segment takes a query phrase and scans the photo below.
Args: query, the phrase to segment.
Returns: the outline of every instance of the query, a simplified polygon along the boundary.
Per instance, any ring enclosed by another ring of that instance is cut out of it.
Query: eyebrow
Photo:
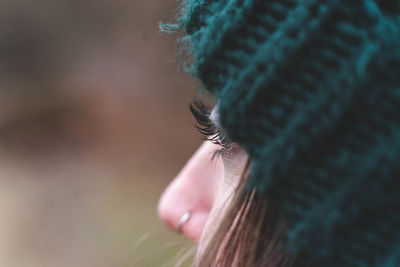
[[[218,104],[216,104],[211,111],[209,117],[210,120],[215,126],[217,128],[220,130],[222,130],[222,129],[219,124],[218,119],[219,116],[218,111]]]
[[[218,135],[220,137],[227,137],[224,130],[223,129],[220,125],[219,121],[218,104],[216,104],[210,112],[209,119],[210,123],[217,129]]]

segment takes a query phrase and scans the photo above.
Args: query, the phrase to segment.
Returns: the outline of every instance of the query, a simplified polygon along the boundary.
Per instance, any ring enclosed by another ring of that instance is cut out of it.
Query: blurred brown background
[[[156,208],[158,198],[164,188],[199,144],[199,138],[190,123],[191,119],[186,107],[192,96],[196,94],[195,85],[188,76],[178,69],[176,62],[177,36],[163,34],[158,31],[158,21],[173,21],[178,2],[170,0],[35,0],[2,0],[0,4],[0,234],[0,266],[13,267],[67,267],[172,266],[177,253],[191,244],[164,228],[157,219]]]

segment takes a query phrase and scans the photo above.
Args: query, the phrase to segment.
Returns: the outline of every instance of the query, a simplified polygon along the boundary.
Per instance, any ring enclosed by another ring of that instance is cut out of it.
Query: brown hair
[[[250,160],[248,162],[242,176],[239,185],[236,189],[231,203],[228,208],[226,215],[222,220],[215,235],[212,238],[203,254],[198,257],[194,262],[194,266],[215,266],[230,267],[234,266],[247,267],[275,267],[306,266],[302,264],[286,251],[284,247],[286,228],[286,222],[284,216],[280,213],[278,208],[269,203],[253,189],[244,187],[249,175]]]

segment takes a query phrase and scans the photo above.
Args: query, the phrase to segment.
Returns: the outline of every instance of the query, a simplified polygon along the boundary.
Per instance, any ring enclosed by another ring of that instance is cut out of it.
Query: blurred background
[[[157,219],[156,208],[159,195],[201,142],[192,126],[187,104],[196,93],[195,84],[187,75],[178,69],[176,57],[178,35],[167,35],[159,32],[158,21],[173,22],[179,4],[174,0],[2,0],[0,6],[0,267],[67,267],[172,266],[177,254],[189,248],[191,244],[165,228]]]

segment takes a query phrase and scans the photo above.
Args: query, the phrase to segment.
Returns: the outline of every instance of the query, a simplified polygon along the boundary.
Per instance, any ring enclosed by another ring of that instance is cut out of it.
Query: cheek
[[[224,158],[223,162],[224,166],[224,176],[222,181],[207,222],[204,228],[203,234],[200,243],[198,251],[198,257],[202,254],[204,250],[207,246],[218,227],[227,210],[227,208],[231,202],[235,191],[238,186],[243,172],[246,166],[247,161],[248,157],[246,153],[242,148],[238,148],[238,150]]]

